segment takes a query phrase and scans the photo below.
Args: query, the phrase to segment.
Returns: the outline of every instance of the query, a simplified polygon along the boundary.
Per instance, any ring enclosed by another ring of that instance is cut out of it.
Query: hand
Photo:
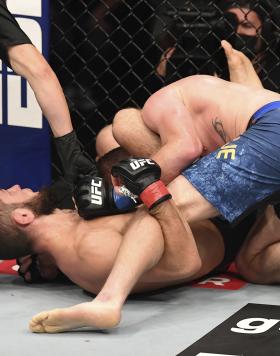
[[[131,211],[135,209],[135,202],[129,197],[118,194],[111,185],[106,184],[105,180],[103,178],[94,176],[92,177],[88,175],[80,179],[77,183],[74,193],[75,202],[77,207],[78,212],[80,216],[86,219],[90,219],[99,216],[111,215],[116,214],[125,213]]]
[[[23,278],[25,282],[30,283],[42,283],[55,280],[58,276],[60,271],[58,269],[54,261],[50,256],[42,254],[43,255],[30,255],[22,257],[17,259],[17,264],[19,265],[18,274]]]
[[[164,201],[171,198],[171,196],[163,182],[160,180],[161,170],[158,164],[154,161],[150,159],[140,158],[133,158],[124,160],[113,166],[111,172],[112,176],[123,183],[127,189],[135,195],[138,195],[144,204],[150,209]]]
[[[87,175],[98,175],[97,170],[96,164],[89,156],[84,153],[82,153],[81,148],[76,135],[74,131],[70,132],[70,133],[60,137],[55,138],[54,140],[58,154],[60,158],[62,166],[64,178],[71,185],[72,189],[80,176]]]

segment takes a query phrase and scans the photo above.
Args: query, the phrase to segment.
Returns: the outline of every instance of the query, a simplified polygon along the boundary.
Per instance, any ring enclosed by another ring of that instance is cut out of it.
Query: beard
[[[52,186],[43,188],[38,194],[35,198],[25,203],[25,207],[31,209],[36,216],[49,215],[53,213],[55,209],[59,208],[60,209],[74,209],[75,207],[72,198],[72,192],[70,186],[66,183],[62,181],[56,181]]]

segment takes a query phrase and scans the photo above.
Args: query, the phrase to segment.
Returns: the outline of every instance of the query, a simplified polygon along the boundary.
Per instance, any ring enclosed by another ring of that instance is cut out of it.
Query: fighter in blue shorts
[[[228,221],[232,222],[249,212],[251,207],[257,205],[268,202],[267,200],[277,200],[280,190],[280,101],[276,101],[265,105],[261,108],[253,115],[249,128],[237,138],[223,146],[219,149],[202,158],[186,169],[182,173],[188,180]]]
[[[234,222],[241,218],[257,205],[278,201],[277,195],[280,190],[280,94],[266,90],[261,87],[251,87],[222,80],[211,76],[199,75],[182,79],[162,89],[151,96],[145,104],[142,110],[126,109],[119,112],[113,122],[113,134],[118,143],[134,156],[151,157],[162,167],[162,180],[167,184],[177,177],[186,178],[185,185],[186,196],[181,198],[177,196],[175,200],[181,199],[184,211],[190,222],[205,219],[221,214],[227,221]]]

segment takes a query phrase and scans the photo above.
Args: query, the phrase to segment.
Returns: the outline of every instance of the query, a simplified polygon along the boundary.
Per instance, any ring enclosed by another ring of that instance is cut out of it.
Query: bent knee
[[[265,272],[261,266],[258,267],[254,264],[242,259],[242,257],[238,257],[235,261],[235,264],[238,271],[242,277],[243,278],[248,282],[255,284],[269,284],[273,283],[270,278],[270,274]]]
[[[131,108],[126,108],[128,109],[123,109],[117,112],[115,116],[114,117],[112,124],[112,130],[113,136],[116,140],[116,141],[122,145],[122,140],[128,135],[132,133],[134,129],[137,125],[137,123],[141,117],[141,113],[139,109]]]
[[[128,108],[120,110],[115,114],[113,121],[113,130],[124,125],[131,124],[134,119],[139,115],[140,115],[140,110],[135,108]]]
[[[118,142],[114,139],[112,131],[112,125],[109,125],[104,127],[104,128],[100,130],[96,137],[96,141],[95,146],[96,144],[96,149],[97,159],[103,156],[110,151],[118,147],[120,147],[119,146]]]
[[[202,262],[199,256],[199,255],[195,256],[191,257],[193,258],[189,258],[187,265],[181,266],[178,269],[176,276],[179,279],[183,279],[181,280],[192,278],[197,275],[200,271],[202,267]]]

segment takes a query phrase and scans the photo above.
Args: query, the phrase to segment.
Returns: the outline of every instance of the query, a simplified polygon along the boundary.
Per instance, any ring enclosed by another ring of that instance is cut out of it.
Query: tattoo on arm
[[[221,122],[218,118],[214,118],[216,119],[212,120],[212,124],[215,130],[225,143],[229,140],[227,135],[223,127],[223,125],[222,120]]]

